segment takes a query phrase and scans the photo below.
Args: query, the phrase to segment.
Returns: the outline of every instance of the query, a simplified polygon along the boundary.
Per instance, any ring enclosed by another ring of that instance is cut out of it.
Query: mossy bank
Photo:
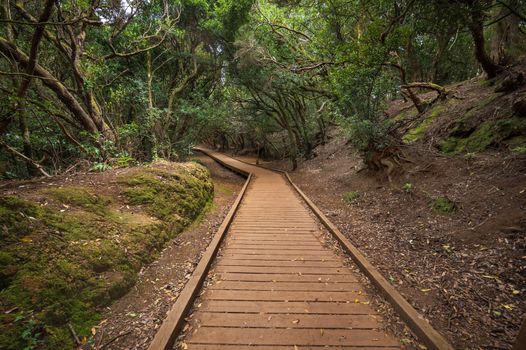
[[[526,117],[517,105],[526,101],[526,86],[512,93],[495,92],[495,87],[498,83],[491,85],[481,84],[479,78],[448,87],[450,92],[448,99],[439,99],[423,113],[418,114],[415,107],[405,108],[392,115],[393,121],[404,122],[408,125],[403,132],[402,140],[407,144],[421,143],[431,145],[445,155],[455,155],[484,152],[489,149],[503,149],[516,153],[525,153],[526,147]]]
[[[88,180],[81,185],[61,186],[41,186],[30,193],[4,195],[0,196],[0,349],[30,349],[35,348],[70,349],[75,346],[69,327],[75,330],[81,340],[89,342],[92,327],[100,321],[100,309],[127,292],[133,285],[142,266],[152,261],[167,242],[195,220],[209,204],[213,196],[213,185],[207,169],[196,163],[177,163],[159,162],[146,167],[131,168],[104,176],[108,186],[92,186]]]

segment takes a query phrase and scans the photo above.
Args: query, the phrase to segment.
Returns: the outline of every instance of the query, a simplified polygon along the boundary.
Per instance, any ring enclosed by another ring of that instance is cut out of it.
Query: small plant
[[[406,183],[402,186],[402,188],[403,190],[408,193],[412,192],[413,188],[413,184],[409,182],[408,182]]]
[[[134,158],[127,155],[122,155],[112,160],[112,165],[117,168],[127,167],[134,163],[135,161],[135,159]]]
[[[354,203],[360,196],[360,194],[356,191],[352,191],[345,193],[343,196],[344,201],[348,203]]]
[[[104,162],[96,162],[90,169],[90,171],[97,172],[103,172],[112,168],[111,166]]]
[[[438,197],[434,199],[433,200],[431,206],[435,211],[444,214],[449,214],[453,213],[457,210],[457,206],[455,202],[452,201],[446,197]]]
[[[526,154],[526,146],[519,146],[514,148],[513,147],[512,152],[515,152],[521,154]]]
[[[29,350],[34,349],[38,347],[38,345],[42,343],[40,339],[42,334],[41,332],[42,326],[38,322],[31,318],[28,318],[22,314],[20,314],[15,318],[15,322],[16,322],[22,325],[21,334],[20,332],[20,337],[25,345],[24,350]]]

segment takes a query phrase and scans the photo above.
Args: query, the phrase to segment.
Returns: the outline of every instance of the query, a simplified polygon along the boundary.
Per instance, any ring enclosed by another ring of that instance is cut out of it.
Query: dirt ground
[[[329,143],[316,149],[317,157],[301,164],[298,170],[291,173],[293,179],[339,228],[396,287],[456,348],[479,349],[510,349],[518,332],[521,322],[526,315],[526,202],[526,156],[490,151],[474,155],[450,157],[430,155],[417,165],[409,166],[390,183],[382,176],[364,170],[360,158],[347,146],[344,138],[335,135]],[[448,198],[454,205],[454,213],[440,213],[432,208],[435,198]],[[261,164],[288,169],[290,164],[283,162]],[[353,191],[357,198],[350,202],[343,199],[344,195]]]
[[[94,329],[96,335],[91,348],[108,349],[146,349],[169,310],[190,277],[201,256],[235,199],[244,182],[244,179],[223,168],[207,157],[200,155],[193,157],[210,169],[214,184],[214,199],[212,208],[197,222],[178,236],[160,255],[156,261],[142,270],[136,284],[130,292],[107,308],[102,322]]]

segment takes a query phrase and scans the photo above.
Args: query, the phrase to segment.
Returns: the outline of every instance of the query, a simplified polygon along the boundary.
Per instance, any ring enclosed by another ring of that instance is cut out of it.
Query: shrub
[[[359,192],[355,191],[352,191],[345,193],[343,196],[344,201],[348,203],[354,203],[360,196]]]
[[[456,212],[457,208],[457,204],[446,197],[438,197],[432,200],[431,206],[436,212],[444,214],[450,214]]]

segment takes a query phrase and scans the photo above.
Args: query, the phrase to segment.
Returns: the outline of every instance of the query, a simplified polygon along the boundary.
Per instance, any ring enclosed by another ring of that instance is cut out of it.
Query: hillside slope
[[[518,153],[526,153],[526,84],[512,91],[506,91],[507,82],[505,78],[498,81],[489,81],[481,77],[477,77],[470,80],[446,87],[447,97],[430,105],[425,113],[419,114],[410,102],[395,101],[390,104],[387,113],[391,119],[401,123],[399,130],[404,144],[424,144],[431,145],[442,153],[450,155],[479,152],[491,148],[498,148]],[[430,100],[434,99],[433,92],[422,96]]]

